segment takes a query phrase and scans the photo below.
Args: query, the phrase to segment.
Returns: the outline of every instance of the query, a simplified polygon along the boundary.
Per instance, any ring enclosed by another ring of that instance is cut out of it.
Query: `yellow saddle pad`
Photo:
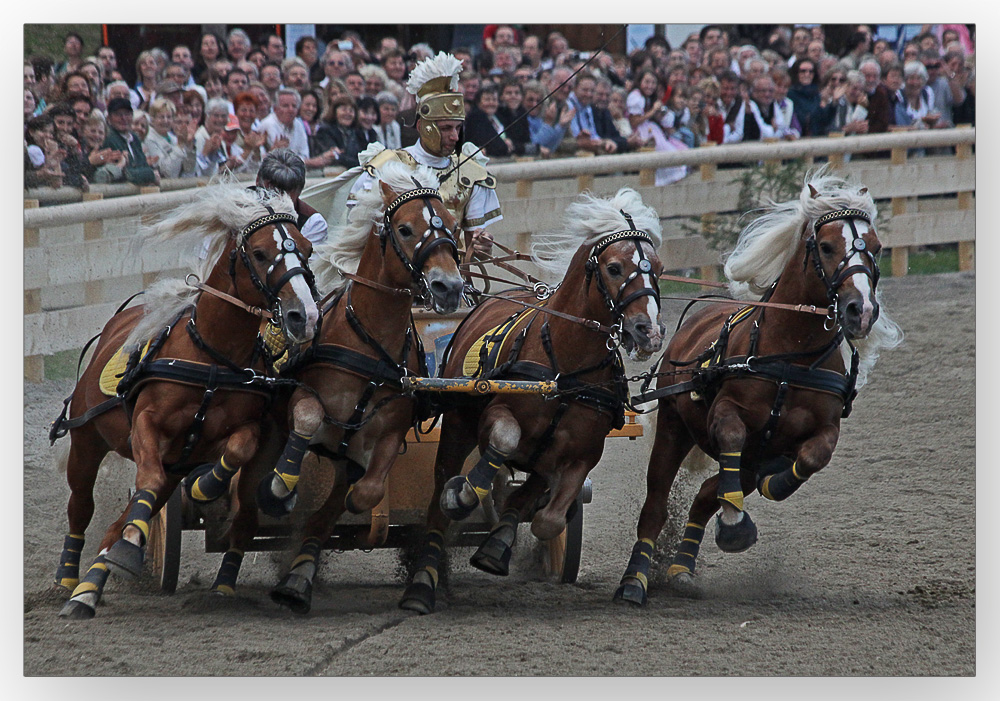
[[[108,396],[116,396],[117,392],[117,386],[126,368],[130,354],[125,349],[123,345],[115,354],[104,367],[101,373],[99,384],[101,391]],[[141,357],[144,357],[148,352],[151,342],[147,342],[141,351]]]
[[[519,330],[519,322],[533,316],[525,313],[527,309],[489,330],[473,343],[463,361],[463,375],[467,377],[477,376],[477,370],[484,373],[495,368],[505,360],[509,354],[511,345]]]

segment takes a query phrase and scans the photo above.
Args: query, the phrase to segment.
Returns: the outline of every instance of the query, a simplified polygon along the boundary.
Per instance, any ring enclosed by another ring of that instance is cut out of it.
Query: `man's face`
[[[108,119],[111,127],[122,134],[126,134],[131,133],[132,129],[133,111],[130,109],[118,109],[108,115]]]
[[[298,65],[294,65],[289,68],[286,83],[290,87],[297,89],[302,89],[308,84],[308,75],[307,70],[303,67]]]
[[[85,78],[78,76],[71,76],[66,83],[66,94],[71,96],[74,95],[81,96],[79,95],[88,96],[90,93],[88,84]]]
[[[522,45],[522,55],[530,60],[534,66],[541,57],[541,51],[539,39],[534,36],[527,36]]]
[[[724,104],[730,104],[735,99],[737,92],[737,84],[735,81],[727,80],[720,81],[720,98]]]
[[[505,107],[512,110],[516,109],[520,105],[522,97],[520,88],[515,85],[507,85],[503,89],[501,100]]]
[[[865,88],[867,92],[872,92],[877,86],[879,81],[880,73],[876,66],[869,64],[865,64],[858,69],[865,79]]]
[[[193,67],[193,61],[189,47],[183,46],[178,46],[173,49],[172,56],[172,62],[183,65],[189,70]]]
[[[64,49],[66,55],[70,57],[79,57],[82,51],[82,43],[74,35],[66,38]]]
[[[229,55],[234,59],[239,59],[244,57],[248,51],[250,47],[242,36],[234,35],[228,41],[227,46]]]
[[[470,101],[474,100],[475,95],[478,91],[481,83],[477,77],[473,77],[462,82],[461,86],[463,93],[464,100]]]
[[[286,126],[290,126],[293,122],[298,110],[295,97],[291,95],[284,94],[279,96],[277,103],[274,108],[275,114],[279,122]]]
[[[389,77],[397,81],[401,81],[405,74],[405,63],[402,56],[390,56],[385,63],[384,68]]]
[[[91,111],[91,109],[87,102],[79,101],[71,104],[74,112],[76,124],[78,129],[81,128],[84,123],[89,116]]]
[[[184,86],[187,81],[187,72],[183,66],[174,64],[168,67],[165,72],[165,79],[174,82],[179,86]]]
[[[893,92],[897,91],[903,86],[903,74],[901,70],[897,68],[888,70],[884,81],[887,87]]]
[[[939,76],[942,65],[942,62],[940,58],[935,58],[933,59],[927,59],[924,61],[924,65],[928,73],[928,82],[932,82]]]
[[[384,83],[378,75],[374,74],[365,79],[365,93],[371,96],[375,96],[384,89]]]
[[[228,111],[216,111],[207,113],[205,117],[205,126],[209,134],[217,134],[223,132],[228,122]]]
[[[263,68],[261,72],[261,83],[270,90],[275,90],[280,86],[281,80],[280,70],[275,66],[268,65]]]
[[[574,93],[581,106],[586,107],[591,105],[594,97],[595,83],[593,80],[578,80]]]
[[[561,85],[554,94],[555,99],[563,101],[567,98],[571,90],[570,84],[564,82],[572,72],[568,70],[557,70],[552,73],[549,84],[550,93],[557,86]]]
[[[97,57],[103,68],[106,74],[117,67],[117,62],[114,50],[110,47],[101,47],[98,51]]]
[[[727,54],[723,51],[718,51],[712,54],[710,69],[713,73],[716,73],[728,69],[729,61]]]
[[[823,43],[818,41],[813,41],[808,44],[807,52],[807,56],[814,61],[819,62],[825,52]]]
[[[516,45],[515,33],[511,27],[504,26],[497,29],[494,35],[494,46],[512,46]]]
[[[791,48],[796,56],[803,56],[808,49],[811,38],[811,33],[806,29],[797,29],[793,34],[791,42]]]
[[[268,42],[265,48],[265,53],[273,60],[277,60],[279,61],[284,58],[285,50],[284,42],[279,37],[271,35],[268,40]]]
[[[706,51],[721,45],[722,35],[721,30],[715,29],[711,29],[705,34],[704,41],[704,49]]]
[[[346,76],[345,84],[352,96],[356,99],[360,98],[364,92],[364,80],[362,76],[355,74]]]
[[[593,101],[594,106],[601,109],[607,109],[610,102],[611,88],[607,83],[602,83],[595,86]]]
[[[324,68],[325,75],[334,78],[343,78],[350,68],[347,56],[344,52],[337,51],[330,54],[326,61]]]
[[[539,104],[542,96],[533,90],[530,90],[525,92],[524,98],[522,104],[526,110],[530,112],[532,110]]]
[[[232,71],[227,77],[226,88],[229,99],[231,100],[239,93],[246,90],[248,86],[248,82],[247,78],[244,74],[234,71]]]
[[[449,155],[454,152],[460,137],[460,132],[463,122],[460,120],[442,120],[436,122],[440,135],[441,151],[441,155]]]
[[[751,97],[758,105],[766,107],[773,101],[775,91],[773,81],[769,78],[759,78],[754,81]]]
[[[116,85],[109,88],[107,98],[109,103],[115,98],[121,97],[127,99],[130,97],[128,87],[124,85]]]

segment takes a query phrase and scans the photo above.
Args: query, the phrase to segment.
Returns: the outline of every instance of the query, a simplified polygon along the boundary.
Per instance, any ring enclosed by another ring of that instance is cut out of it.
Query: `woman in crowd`
[[[150,125],[149,124],[149,114],[144,110],[135,110],[133,114],[133,119],[132,123],[133,133],[138,137],[140,141],[144,141],[148,134]]]
[[[213,65],[215,61],[221,58],[225,58],[224,43],[222,39],[216,34],[212,32],[207,32],[202,34],[199,44],[199,47],[192,72],[196,82],[203,84],[201,80],[203,73]]]
[[[344,95],[348,95],[348,91],[346,85],[342,80],[335,78],[331,78],[328,82],[325,91],[324,111],[330,105],[339,97]]]
[[[186,90],[183,95],[183,104],[187,106],[190,111],[191,123],[190,139],[193,139],[197,131],[204,123],[205,100],[199,91],[193,90]]]
[[[502,83],[500,93],[500,105],[497,110],[497,116],[505,126],[506,133],[514,145],[514,152],[519,155],[534,154],[536,150],[532,146],[528,121],[526,117],[526,111],[523,105],[523,89],[520,83],[513,76]]]
[[[107,107],[101,103],[100,97],[103,91],[104,82],[102,78],[102,73],[100,65],[93,59],[87,59],[80,65],[79,72],[86,76],[90,85],[90,93],[91,99],[95,101],[96,106],[103,110]]]
[[[203,80],[202,84],[206,94],[207,101],[218,98],[225,98],[224,85],[222,78],[214,69],[208,69],[203,75]]]
[[[368,144],[372,143],[378,140],[378,135],[374,128],[379,118],[379,110],[377,102],[373,97],[363,96],[356,104],[358,126],[364,136],[365,142],[361,149],[364,150]]]
[[[203,125],[198,128],[195,135],[196,168],[195,174],[200,177],[211,177],[217,174],[220,167],[224,167],[229,157],[223,142],[225,129],[229,121],[229,104],[224,98],[215,98],[209,100],[205,108],[205,120]]]
[[[311,88],[309,89],[300,91],[301,101],[298,116],[302,120],[311,148],[315,134],[319,127],[322,108],[321,95],[317,89]]]
[[[349,95],[339,95],[324,111],[322,123],[317,131],[314,142],[318,153],[313,158],[320,157],[330,160],[326,165],[334,164],[349,168],[359,165],[358,154],[368,145],[365,136],[358,126],[356,104]],[[306,166],[311,166],[308,160]]]
[[[817,65],[811,59],[799,59],[794,65],[791,70],[792,83],[786,96],[793,101],[794,109],[794,114],[802,129],[801,133],[803,137],[820,135],[817,128],[820,117],[820,90],[817,77]]]
[[[508,157],[514,153],[514,143],[505,132],[506,127],[496,114],[499,107],[499,95],[497,87],[491,83],[485,83],[479,90],[474,98],[475,106],[467,116],[465,127],[465,139],[479,147],[485,147],[482,152],[491,157]]]
[[[187,149],[179,144],[173,131],[174,121],[177,110],[173,102],[163,97],[154,99],[149,111],[151,127],[143,143],[143,150],[147,157],[147,162],[158,168],[161,178],[176,178],[181,177],[182,168],[187,156]]]
[[[524,97],[522,103],[527,112],[532,143],[542,157],[549,157],[556,152],[566,134],[568,126],[575,116],[575,109],[568,104],[562,107],[553,99],[547,100],[543,105],[542,100],[547,92],[540,81],[530,81],[524,85]]]
[[[24,104],[23,102],[24,112],[23,116],[25,125],[29,119],[34,116],[37,105],[33,92],[28,88],[24,88]]]
[[[385,91],[389,80],[388,76],[382,67],[371,64],[359,66],[358,71],[364,79],[364,94],[374,98],[381,92]]]
[[[140,103],[137,109],[148,109],[155,95],[155,90],[159,82],[159,75],[155,58],[152,52],[147,50],[140,53],[136,61],[136,82],[133,89],[140,96]]]
[[[94,97],[90,81],[84,73],[78,71],[74,71],[65,74],[60,78],[55,94],[50,95],[50,104],[54,104],[59,101],[65,101],[77,96],[85,96],[93,101]]]
[[[397,120],[399,109],[399,100],[392,92],[384,91],[375,96],[379,111],[379,118],[378,123],[375,127],[379,142],[389,149],[398,149],[402,147],[401,140],[401,128]]]
[[[912,61],[904,65],[903,74],[904,83],[901,92],[902,99],[895,105],[895,121],[897,126],[913,129],[924,129],[936,127],[940,120],[940,115],[933,107],[934,103],[933,90],[927,86],[928,76],[926,68],[918,61]]]
[[[626,110],[633,130],[638,133],[640,139],[645,142],[651,139],[656,151],[671,152],[686,150],[686,146],[678,140],[669,138],[664,131],[667,112],[659,97],[662,93],[662,87],[659,79],[654,71],[645,70],[638,75],[635,82],[636,87],[628,96],[626,102]],[[657,168],[655,179],[656,186],[666,185],[681,179],[687,174],[687,166]]]
[[[254,131],[254,126],[257,122],[257,100],[252,92],[244,91],[236,95],[233,99],[233,107],[239,128],[235,136],[235,142],[242,152],[242,158],[246,165],[245,170],[254,172],[258,168],[265,154],[264,144],[266,137],[263,133]]]

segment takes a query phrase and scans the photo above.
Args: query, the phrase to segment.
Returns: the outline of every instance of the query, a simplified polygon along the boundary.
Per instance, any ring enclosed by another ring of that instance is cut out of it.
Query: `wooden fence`
[[[683,223],[736,211],[741,169],[718,169],[719,165],[799,159],[830,161],[840,173],[866,185],[879,202],[881,223],[891,214],[891,224],[883,229],[883,245],[890,250],[892,275],[905,275],[910,247],[958,242],[962,269],[974,267],[975,217],[975,128],[955,129],[712,147],[673,153],[640,153],[493,165],[505,219],[490,229],[500,242],[528,252],[532,233],[557,228],[567,205],[584,189],[606,196],[627,185],[634,188],[663,216],[664,242],[659,254],[670,270],[698,268],[703,276],[717,276],[719,256],[699,235],[685,235]],[[79,348],[103,326],[122,300],[164,276],[183,276],[183,253],[167,245],[135,251],[136,231],[169,209],[194,198],[195,190],[187,189],[105,199],[98,193],[85,194],[83,202],[43,207],[35,200],[24,200],[24,338],[25,378],[32,382],[45,379],[44,357]],[[656,167],[687,165],[692,171],[685,179],[662,188],[653,184]],[[954,154],[907,158],[909,149],[947,148]],[[878,151],[892,153],[890,158],[847,160],[844,155]]]

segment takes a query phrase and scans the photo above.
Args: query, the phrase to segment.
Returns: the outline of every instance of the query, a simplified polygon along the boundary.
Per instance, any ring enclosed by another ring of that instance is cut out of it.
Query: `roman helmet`
[[[425,59],[417,64],[411,73],[405,89],[417,98],[416,114],[418,131],[421,144],[429,153],[439,156],[450,155],[441,153],[441,137],[436,122],[443,120],[465,120],[464,95],[458,91],[459,83],[459,74],[462,68],[462,62],[455,57],[444,52],[439,52],[436,56]]]

